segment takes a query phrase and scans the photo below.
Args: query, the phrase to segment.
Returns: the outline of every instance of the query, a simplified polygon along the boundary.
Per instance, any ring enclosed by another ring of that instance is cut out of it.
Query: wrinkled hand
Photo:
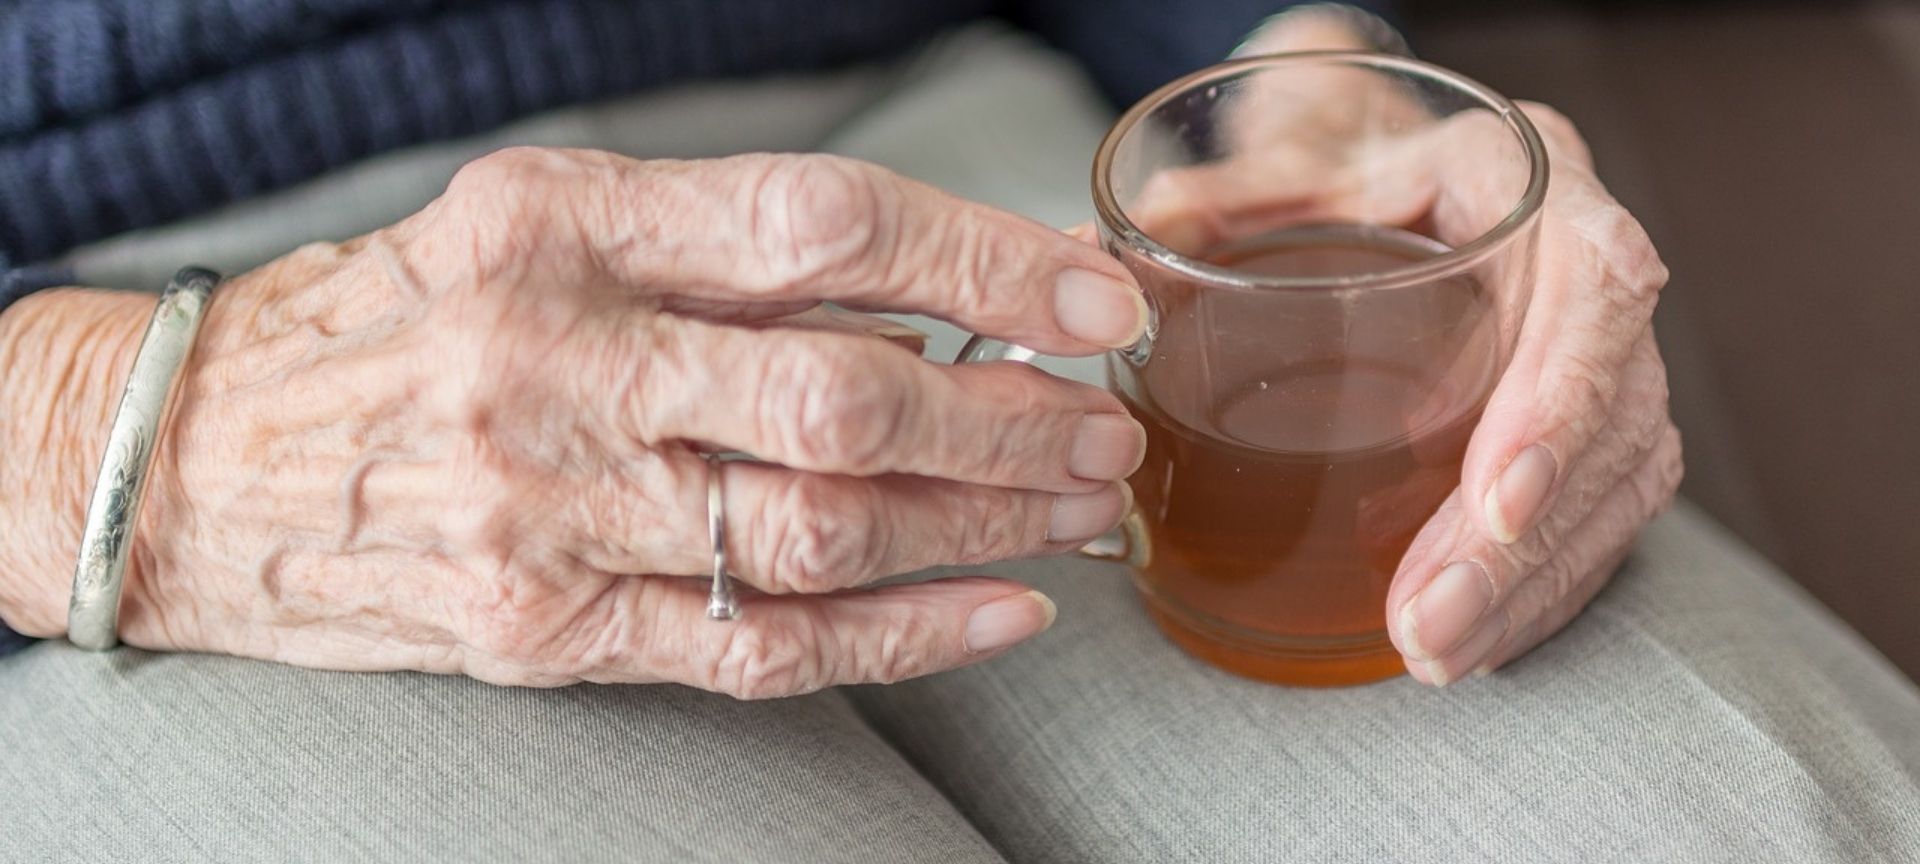
[[[1682,474],[1680,437],[1669,416],[1666,370],[1654,341],[1650,317],[1668,274],[1639,223],[1608,194],[1594,172],[1590,155],[1570,121],[1543,105],[1522,105],[1546,140],[1553,172],[1540,223],[1538,274],[1513,359],[1492,394],[1466,453],[1461,486],[1415,539],[1395,578],[1388,600],[1391,632],[1414,677],[1438,685],[1499,667],[1563,628],[1607,582],[1645,525],[1671,503]]]
[[[1124,269],[1103,254],[1041,226],[844,159],[758,155],[703,162],[639,162],[602,153],[518,150],[494,154],[463,169],[440,199],[403,223],[339,245],[312,245],[228,283],[217,296],[157,461],[123,609],[122,639],[138,647],[222,652],[335,669],[419,669],[505,683],[678,682],[749,698],[793,694],[840,683],[900,680],[979,660],[1043,630],[1053,618],[1050,601],[1014,582],[974,577],[859,589],[891,573],[1070,550],[1118,522],[1145,437],[1112,395],[1015,364],[938,367],[885,340],[792,316],[820,302],[924,313],[1053,353],[1086,355],[1136,339],[1146,311]],[[753,587],[738,623],[707,621],[704,572],[708,570],[705,449],[743,449],[768,463],[728,463],[724,472],[735,575]],[[62,617],[52,602],[23,618],[41,635],[57,634]],[[47,532],[72,561],[64,524]]]
[[[1668,413],[1666,372],[1651,331],[1651,314],[1668,274],[1639,223],[1609,195],[1595,173],[1590,153],[1570,120],[1545,105],[1522,103],[1546,142],[1552,174],[1539,225],[1538,271],[1512,360],[1493,392],[1466,452],[1460,486],[1418,534],[1395,575],[1386,606],[1390,633],[1415,678],[1438,686],[1506,664],[1563,628],[1607,582],[1646,523],[1670,504],[1682,474],[1680,439]],[[1369,75],[1328,69],[1314,77],[1280,77],[1228,131],[1242,140],[1251,160],[1160,175],[1143,191],[1133,216],[1162,243],[1185,253],[1290,224],[1320,221],[1492,225],[1513,204],[1513,196],[1472,158],[1507,134],[1489,114],[1463,115],[1383,143],[1367,158],[1334,170],[1313,151],[1314,142],[1341,142],[1355,116],[1391,127],[1394,112],[1420,113]],[[1358,37],[1314,16],[1284,16],[1251,42],[1255,52],[1364,49]]]

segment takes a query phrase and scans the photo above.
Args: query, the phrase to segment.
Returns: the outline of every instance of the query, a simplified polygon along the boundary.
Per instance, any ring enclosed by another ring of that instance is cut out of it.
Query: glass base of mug
[[[1343,641],[1335,646],[1318,646],[1242,632],[1231,632],[1168,603],[1145,590],[1140,592],[1145,607],[1166,636],[1187,653],[1211,665],[1237,675],[1269,683],[1303,687],[1346,687],[1377,682],[1406,674],[1404,662],[1383,629],[1376,640]]]

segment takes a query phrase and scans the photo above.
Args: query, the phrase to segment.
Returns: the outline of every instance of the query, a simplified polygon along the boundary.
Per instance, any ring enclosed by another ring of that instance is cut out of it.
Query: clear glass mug
[[[1153,317],[1140,344],[1107,356],[1109,386],[1148,431],[1148,455],[1131,479],[1135,502],[1119,536],[1088,547],[1088,554],[1128,560],[1146,606],[1169,638],[1202,660],[1249,677],[1292,685],[1342,686],[1384,679],[1405,671],[1386,633],[1386,590],[1412,538],[1458,485],[1462,455],[1488,395],[1510,358],[1533,285],[1538,219],[1549,174],[1538,132],[1509,100],[1455,73],[1406,57],[1365,53],[1300,53],[1244,58],[1205,69],[1162,87],[1126,112],[1105,137],[1094,160],[1093,187],[1100,241],[1143,285]],[[975,337],[959,362],[1033,358],[1027,349]]]

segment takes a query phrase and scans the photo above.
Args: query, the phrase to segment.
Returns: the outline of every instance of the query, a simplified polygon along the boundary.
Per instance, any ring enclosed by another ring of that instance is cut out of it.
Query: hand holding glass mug
[[[1393,635],[1415,677],[1437,684],[1500,667],[1560,630],[1602,589],[1646,524],[1671,504],[1683,472],[1680,436],[1669,415],[1666,370],[1653,337],[1651,314],[1669,275],[1640,224],[1603,188],[1583,140],[1566,118],[1546,106],[1526,102],[1520,106],[1539,131],[1554,168],[1540,214],[1534,287],[1509,364],[1491,394],[1465,455],[1461,484],[1422,529],[1398,569],[1388,600]],[[1436,169],[1434,213],[1446,212],[1448,172]],[[1459,186],[1472,189],[1471,169],[1462,165]]]
[[[1667,415],[1664,371],[1652,339],[1649,314],[1666,275],[1642,230],[1599,184],[1584,146],[1565,118],[1541,106],[1518,107],[1474,82],[1408,58],[1325,51],[1240,59],[1172,83],[1127,112],[1102,145],[1094,167],[1098,240],[1131,269],[1153,302],[1156,321],[1143,342],[1109,358],[1110,383],[1150,432],[1125,541],[1146,605],[1170,637],[1203,659],[1244,674],[1290,684],[1354,684],[1409,671],[1434,685],[1501,665],[1563,627],[1604,584],[1642,526],[1670,501],[1681,473],[1678,436]],[[977,339],[967,360],[1018,355]]]

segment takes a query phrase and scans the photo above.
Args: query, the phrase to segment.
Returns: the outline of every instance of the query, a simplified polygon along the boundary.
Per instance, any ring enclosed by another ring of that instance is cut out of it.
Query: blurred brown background
[[[1689,470],[1683,491],[1795,577],[1917,680],[1920,666],[1920,448],[1912,447],[1920,421],[1920,107],[1920,2],[1756,4],[1749,3],[1410,2],[1409,33],[1422,56],[1471,75],[1511,96],[1551,102],[1579,122],[1614,193],[1643,220],[1674,273],[1655,320],[1671,372],[1674,415],[1686,436]]]

